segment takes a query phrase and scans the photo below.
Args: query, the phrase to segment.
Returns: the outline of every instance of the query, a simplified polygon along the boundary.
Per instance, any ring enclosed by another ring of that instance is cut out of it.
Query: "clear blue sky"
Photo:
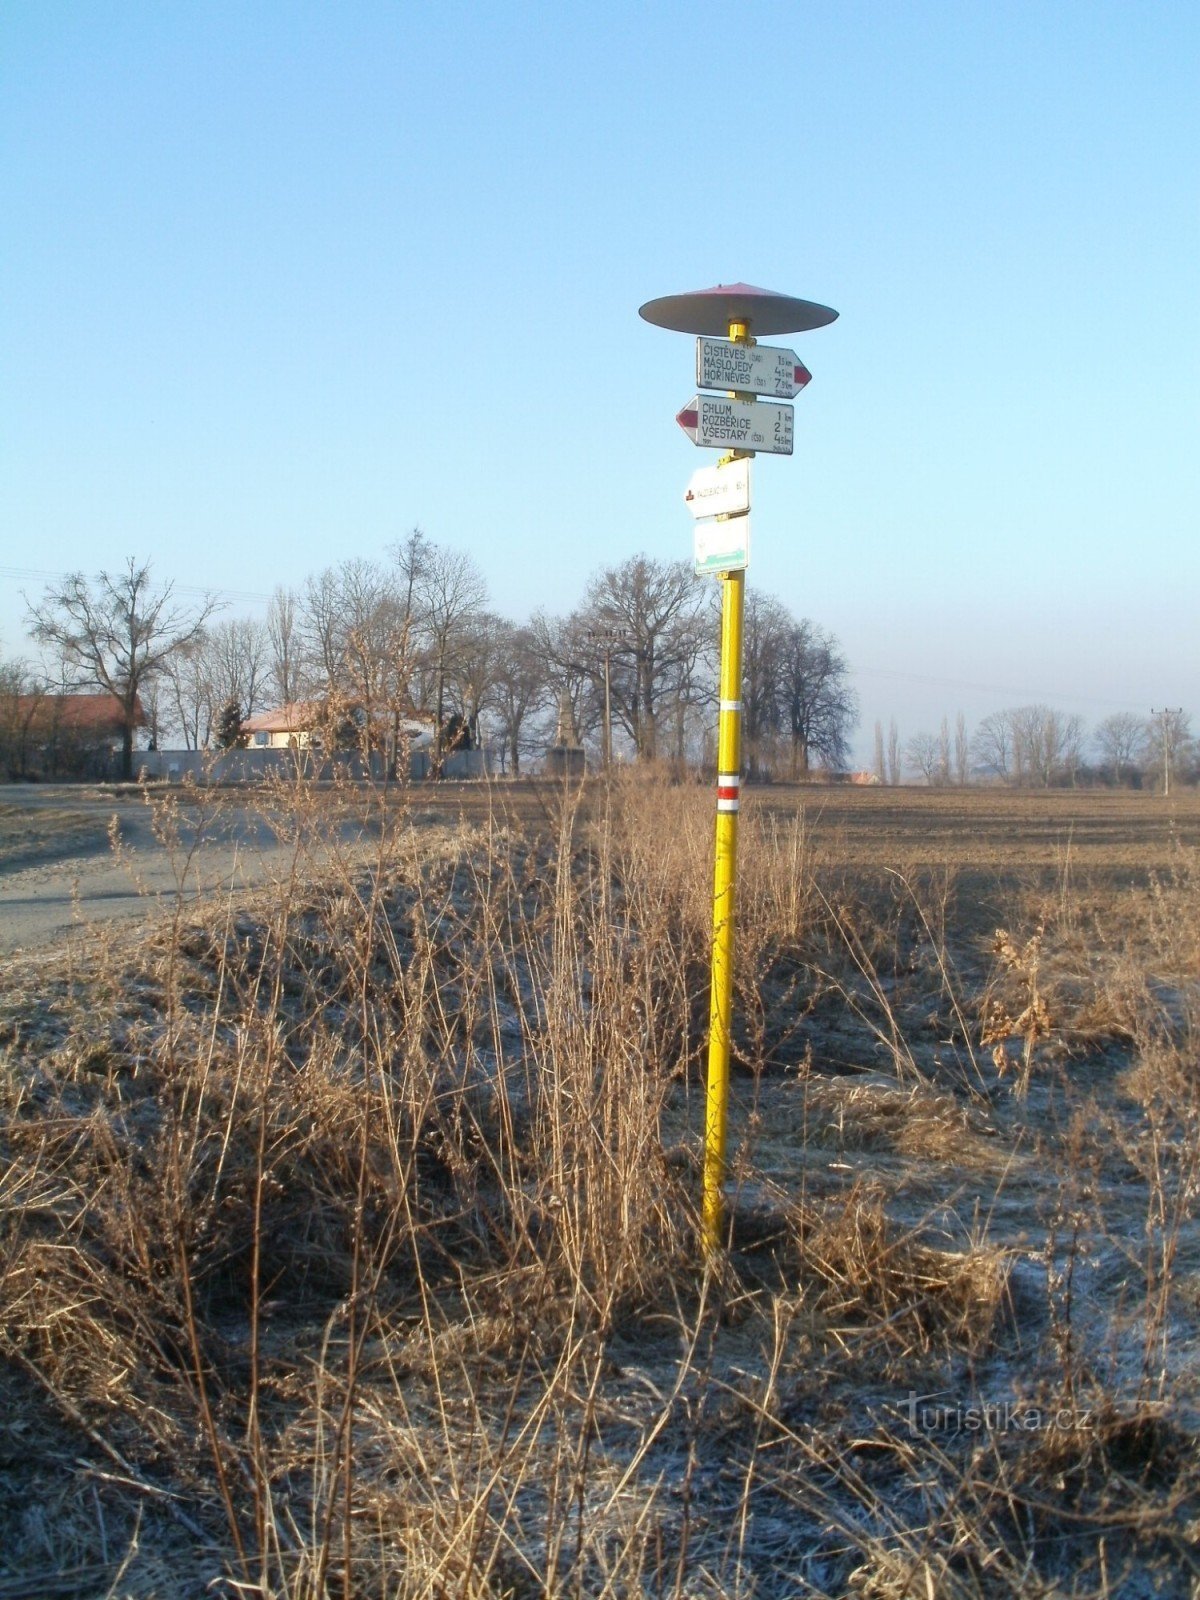
[[[1199,719],[1200,231],[1200,9],[1193,0],[992,2],[964,0],[545,5],[9,0],[0,9],[0,651],[25,654],[20,573],[94,569],[148,556],[160,578],[252,597],[347,556],[376,556],[418,522],[435,541],[473,552],[505,614],[572,607],[593,570],[641,550],[663,559],[690,555],[692,528],[681,498],[690,471],[715,457],[692,446],[672,419],[694,388],[690,339],[642,324],[636,309],[647,298],[737,278],[837,306],[840,321],[794,341],[815,379],[796,403],[796,455],[756,465],[752,582],[835,632],[856,671],[866,750],[874,718],[896,716],[902,735],[1036,697],[1087,716],[1180,703]]]

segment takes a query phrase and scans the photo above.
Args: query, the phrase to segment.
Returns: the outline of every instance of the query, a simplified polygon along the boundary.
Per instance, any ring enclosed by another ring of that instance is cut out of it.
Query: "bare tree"
[[[529,631],[558,697],[567,694],[580,733],[604,727],[606,697],[611,703],[614,725],[624,731],[640,760],[668,754],[680,762],[699,749],[713,722],[717,625],[709,591],[686,562],[662,563],[639,555],[594,577],[581,610],[562,620],[535,615]],[[776,599],[750,591],[746,596],[743,619],[742,734],[746,764],[752,773],[767,765],[779,740],[790,741],[793,772],[806,771],[813,760],[834,768],[845,764],[858,705],[836,640],[808,621],[797,622]]]
[[[231,702],[237,705],[243,720],[263,707],[267,677],[268,632],[264,624],[254,619],[233,618],[202,629],[166,663],[161,676],[164,704],[158,707],[158,719],[166,721],[168,703],[187,749],[204,749],[212,743],[219,715]]]
[[[396,568],[395,589],[405,635],[412,644],[408,662],[410,674],[420,666],[420,654],[416,647],[417,614],[420,598],[418,586],[424,574],[433,548],[429,540],[419,526],[415,526],[407,536],[390,547],[389,551]],[[413,681],[406,683],[406,698],[410,708],[415,708],[424,698],[423,692]]]
[[[1036,704],[1018,708],[1010,714],[1013,731],[1014,766],[1018,779],[1038,787],[1046,787],[1065,779],[1073,782],[1080,762],[1085,726],[1079,715],[1068,716],[1044,705]]]
[[[384,743],[393,719],[406,709],[409,677],[410,635],[388,582],[373,592],[356,594],[347,614],[340,670],[334,685],[354,708],[364,735],[364,746]]]
[[[895,718],[889,719],[887,750],[887,781],[890,786],[899,786],[901,779],[901,765],[899,732]]]
[[[1081,716],[1075,714],[1064,718],[1060,717],[1060,738],[1058,756],[1058,770],[1060,775],[1074,787],[1077,781],[1087,735],[1086,723]]]
[[[272,595],[267,611],[266,626],[269,649],[269,674],[274,695],[279,706],[291,705],[300,698],[302,659],[296,596],[292,590],[278,585]]]
[[[951,776],[951,745],[948,719],[943,715],[940,725],[938,740],[937,782],[944,786],[949,785]]]
[[[350,559],[307,580],[299,607],[310,692],[322,701],[329,735],[344,746],[355,728],[353,743],[365,748],[397,747],[399,718],[412,710],[411,685],[414,646],[412,620],[406,615],[393,574],[376,563]]]
[[[203,650],[209,664],[209,673],[216,705],[220,708],[233,701],[237,704],[244,720],[263,708],[268,670],[268,636],[264,623],[251,618],[234,618],[218,623],[206,631]]]
[[[1131,712],[1119,712],[1111,715],[1101,721],[1094,730],[1093,741],[1103,760],[1112,770],[1113,779],[1120,784],[1124,773],[1137,768],[1144,757],[1147,741],[1147,726],[1144,719]]]
[[[972,746],[981,765],[1009,783],[1042,787],[1065,781],[1074,783],[1081,758],[1085,730],[1082,719],[1076,715],[1067,715],[1039,703],[989,714],[979,724]]]
[[[47,685],[44,678],[32,673],[23,661],[13,660],[0,663],[0,763],[8,780],[24,778],[32,769],[32,763],[35,729],[47,720],[47,713],[51,711]]]
[[[175,651],[164,666],[163,674],[167,696],[172,714],[167,718],[179,730],[187,750],[201,750],[210,742],[214,713],[214,697],[209,675],[209,661],[204,649],[205,633],[202,629],[197,636]]]
[[[933,786],[941,780],[941,758],[942,754],[939,739],[929,732],[923,731],[913,736],[905,745],[905,757],[910,766],[922,776],[927,785]]]
[[[422,550],[420,564],[413,581],[415,615],[431,680],[435,723],[433,771],[440,774],[444,744],[444,728],[447,711],[447,692],[454,652],[472,620],[487,602],[486,583],[469,555],[434,545]]]
[[[171,583],[157,591],[151,586],[149,564],[140,566],[130,557],[123,572],[112,576],[102,571],[91,584],[81,573],[70,574],[59,586],[47,589],[40,604],[29,608],[33,637],[59,654],[72,687],[92,687],[112,695],[120,704],[122,721],[121,773],[125,779],[131,778],[134,735],[141,716],[140,692],[179,651],[196,640],[217,603],[209,597],[195,610],[185,610],[173,604]]]
[[[1011,711],[998,711],[990,714],[983,718],[977,728],[972,741],[972,749],[981,767],[1007,783],[1013,778],[1013,753],[1014,735]]]
[[[960,710],[956,716],[954,740],[954,762],[955,780],[959,786],[966,786],[970,776],[970,768],[969,755],[970,745],[964,713]]]
[[[600,630],[588,613],[576,612],[565,618],[551,617],[540,611],[535,613],[529,625],[530,640],[545,673],[548,700],[560,705],[564,693],[568,699],[576,728],[583,737],[600,723],[603,713],[603,661],[605,650],[604,637],[617,637],[619,630]],[[623,641],[618,652],[610,654],[614,664],[627,653]]]
[[[169,725],[169,697],[166,670],[147,681],[143,686],[140,697],[145,715],[145,723],[149,751],[161,750],[164,735]]]
[[[749,590],[745,596],[743,631],[742,727],[745,768],[750,776],[756,776],[766,763],[770,746],[781,732],[783,715],[783,668],[788,632],[793,622],[787,610],[777,599]]]
[[[792,741],[792,776],[807,776],[814,756],[830,769],[844,766],[848,757],[849,737],[857,718],[857,697],[847,681],[848,668],[834,638],[809,620],[793,623],[785,639],[782,666],[782,687],[786,727]]]
[[[585,625],[598,631],[621,632],[626,643],[611,672],[611,698],[615,719],[625,727],[640,759],[654,759],[659,752],[658,725],[664,709],[681,717],[688,698],[696,693],[697,670],[707,640],[702,620],[704,592],[690,562],[659,562],[640,554],[617,567],[605,569],[590,583],[585,604]],[[599,651],[591,650],[598,669]],[[598,671],[593,672],[591,682],[598,682]]]
[[[409,618],[414,615],[417,607],[418,585],[423,576],[433,548],[420,526],[413,528],[407,536],[390,547],[389,553],[396,564],[398,579],[398,591],[404,615]]]
[[[881,785],[885,783],[887,775],[884,750],[884,738],[882,721],[877,719],[874,726],[874,773]]]
[[[344,627],[342,587],[338,571],[331,567],[306,578],[300,605],[300,624],[305,667],[305,679],[309,689],[318,693],[327,693],[339,683],[344,652]]]
[[[507,624],[494,613],[479,611],[468,618],[460,631],[451,666],[452,687],[458,710],[471,731],[473,739],[478,743],[480,715],[490,703],[502,671],[501,649]]]
[[[550,674],[549,663],[539,649],[533,629],[501,623],[497,641],[497,663],[494,704],[502,743],[502,757],[510,758],[514,777],[519,775],[525,728],[551,698],[549,690]]]

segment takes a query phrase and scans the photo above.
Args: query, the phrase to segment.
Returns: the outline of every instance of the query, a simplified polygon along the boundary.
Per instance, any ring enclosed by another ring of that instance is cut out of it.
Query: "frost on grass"
[[[533,825],[384,829],[369,860],[328,849],[274,888],[99,942],[89,955],[14,966],[0,1010],[4,1111],[0,1148],[0,1593],[106,1595],[1184,1595],[1195,1579],[1199,1150],[1194,947],[1178,931],[1198,910],[1190,864],[1108,907],[1012,894],[1003,948],[954,921],[951,878],[862,873],[813,849],[811,830],[748,814],[727,1254],[706,1264],[695,1248],[706,972],[708,808],[691,790],[642,787],[581,807],[556,800]],[[316,801],[305,799],[303,838],[318,837]]]

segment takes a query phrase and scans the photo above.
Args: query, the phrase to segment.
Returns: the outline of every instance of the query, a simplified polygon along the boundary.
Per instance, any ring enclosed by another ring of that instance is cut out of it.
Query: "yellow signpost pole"
[[[740,800],[742,647],[745,579],[744,569],[721,572],[722,594],[717,769],[717,790],[708,1065],[706,1095],[705,1150],[702,1192],[702,1235],[705,1251],[714,1252],[723,1246],[727,1131],[733,1006],[738,818]],[[746,321],[730,321],[729,338],[736,343],[753,344]],[[754,452],[734,452],[722,462]]]
[[[712,414],[711,397],[696,396],[675,417],[695,444],[710,448],[738,438],[769,454],[792,454],[792,407],[776,404],[755,413],[759,393],[786,400],[799,393],[811,376],[793,350],[776,348],[736,351],[726,361],[719,335],[727,329],[729,343],[752,348],[751,323],[764,335],[812,330],[830,324],[839,314],[830,307],[739,282],[650,300],[639,308],[640,317],[658,326],[697,335],[696,381],[699,389],[722,387],[716,375],[744,383],[744,390],[726,390],[729,399]],[[749,523],[744,522],[732,543],[697,544],[698,570],[716,570],[722,586],[717,795],[709,1044],[705,1112],[705,1147],[702,1198],[702,1240],[706,1253],[718,1252],[725,1243],[725,1181],[734,979],[737,839],[740,790],[742,654],[745,570],[749,547]],[[718,522],[749,515],[748,478],[744,495],[726,493],[705,474],[706,481],[695,490],[710,503],[738,507],[717,515]],[[718,465],[754,456],[755,449],[733,450]],[[703,520],[710,515],[698,499],[692,514]]]

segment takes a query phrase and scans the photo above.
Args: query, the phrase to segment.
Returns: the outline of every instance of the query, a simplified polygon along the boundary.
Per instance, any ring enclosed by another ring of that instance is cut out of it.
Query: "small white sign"
[[[748,344],[700,336],[696,341],[696,381],[703,388],[768,395],[781,399],[791,399],[810,381],[811,375],[792,349]]]
[[[676,416],[677,422],[698,446],[725,449],[738,449],[791,456],[793,450],[793,406],[771,402],[742,401],[711,395],[699,395],[693,397]]]
[[[739,515],[750,510],[750,464],[748,459],[739,459],[732,462],[699,469],[691,476],[684,498],[693,518],[712,517],[722,514]]]
[[[744,569],[749,566],[750,540],[750,516],[745,514],[726,518],[697,521],[694,528],[695,571],[698,575]]]

